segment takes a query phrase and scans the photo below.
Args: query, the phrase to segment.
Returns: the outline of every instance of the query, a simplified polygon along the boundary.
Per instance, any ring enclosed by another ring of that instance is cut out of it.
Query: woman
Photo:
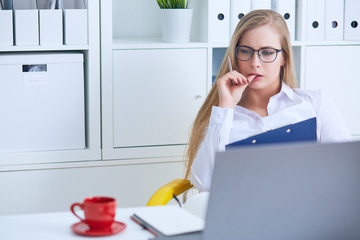
[[[293,68],[292,51],[289,32],[286,23],[281,15],[271,10],[254,10],[242,18],[235,30],[221,66],[215,83],[199,112],[195,120],[187,152],[187,169],[186,178],[191,178],[191,182],[201,191],[209,191],[214,163],[215,152],[225,150],[225,145],[268,130],[299,122],[313,117],[317,117],[317,140],[321,142],[350,141],[351,137],[344,120],[329,98],[319,91],[306,91],[296,88],[295,74]]]

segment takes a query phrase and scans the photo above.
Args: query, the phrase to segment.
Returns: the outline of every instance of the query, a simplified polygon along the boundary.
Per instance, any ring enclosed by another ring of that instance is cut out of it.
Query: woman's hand
[[[245,89],[251,82],[256,76],[252,75],[247,78],[246,77],[235,70],[234,70],[225,74],[225,75],[218,79],[216,83],[217,85],[219,97],[219,107],[228,108],[233,108],[237,105],[240,100]]]

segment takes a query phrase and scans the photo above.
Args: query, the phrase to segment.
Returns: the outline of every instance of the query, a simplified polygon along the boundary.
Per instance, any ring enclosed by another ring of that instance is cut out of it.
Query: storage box
[[[55,150],[81,149],[85,148],[85,122],[84,99],[84,84],[83,55],[80,53],[47,53],[29,54],[13,53],[11,54],[0,54],[0,110],[1,114],[0,123],[0,152],[46,151]]]
[[[1,10],[0,13],[0,46],[9,46],[13,45],[13,19],[12,10]]]

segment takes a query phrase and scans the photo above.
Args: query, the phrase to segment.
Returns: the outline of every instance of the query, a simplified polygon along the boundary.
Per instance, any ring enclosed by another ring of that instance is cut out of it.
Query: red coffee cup
[[[73,214],[88,225],[92,230],[104,230],[109,229],[114,221],[116,208],[116,202],[115,198],[98,196],[96,197],[92,197],[84,199],[83,203],[76,203],[72,204],[70,208]],[[78,206],[84,211],[85,218],[83,219],[76,214],[74,209]]]

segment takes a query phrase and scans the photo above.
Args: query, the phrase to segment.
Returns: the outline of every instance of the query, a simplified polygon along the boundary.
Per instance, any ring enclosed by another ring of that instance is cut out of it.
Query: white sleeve
[[[320,97],[319,109],[320,123],[318,127],[320,128],[320,142],[325,143],[332,142],[336,142],[351,141],[351,135],[344,118],[339,110],[335,104],[330,97],[322,92],[320,92],[321,96]]]
[[[229,137],[232,126],[233,121],[234,109],[224,108],[213,106],[207,131],[203,141],[200,146],[197,154],[195,158],[191,167],[191,181],[194,186],[200,191],[209,191],[210,189],[213,170],[215,159],[215,153],[219,151],[225,151],[225,145],[229,143]]]

